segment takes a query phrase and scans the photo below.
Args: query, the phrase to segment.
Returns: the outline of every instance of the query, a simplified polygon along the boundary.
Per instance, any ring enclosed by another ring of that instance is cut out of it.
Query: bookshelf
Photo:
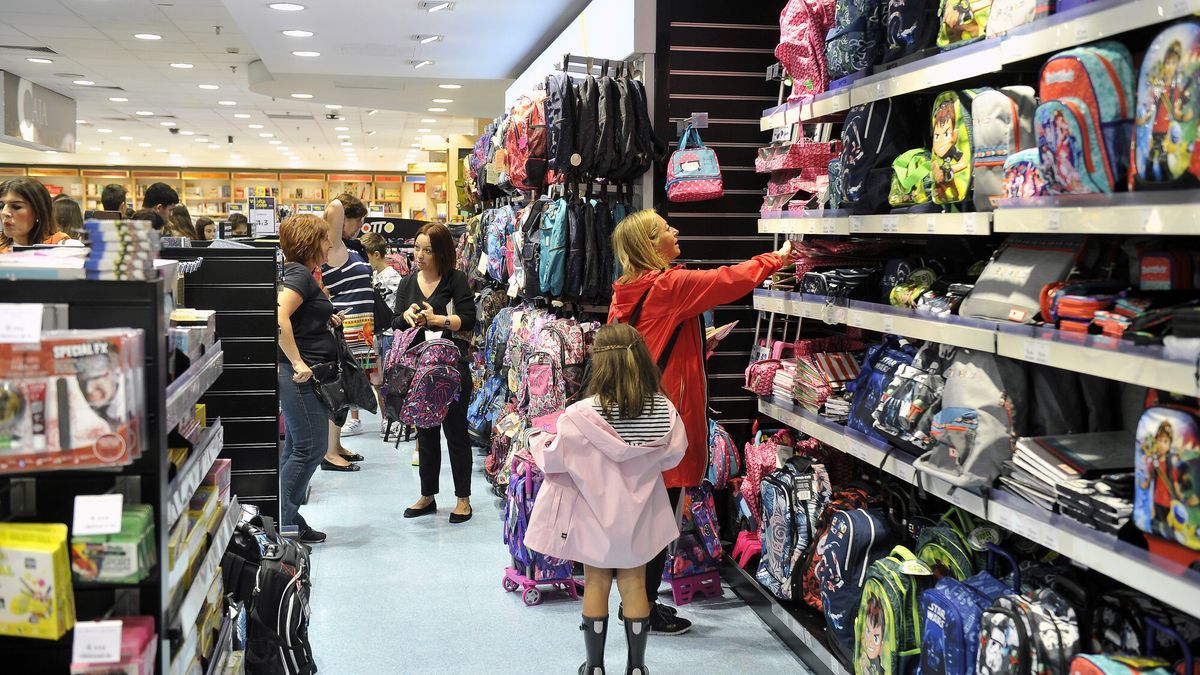
[[[179,195],[187,207],[192,218],[205,217],[216,219],[227,217],[227,205],[231,198],[232,191],[229,172],[209,172],[185,171],[182,176],[183,190]]]
[[[27,175],[37,179],[45,185],[52,197],[62,194],[66,194],[76,201],[80,201],[83,196],[83,184],[79,169],[51,168],[39,168],[35,167],[28,169]]]
[[[171,186],[182,195],[183,185],[181,171],[160,170],[132,170],[133,191],[129,197],[133,203],[134,210],[141,209],[146,189],[152,184],[161,182]]]
[[[105,187],[110,184],[118,184],[126,188],[126,205],[131,207],[134,200],[130,171],[115,169],[82,169],[81,174],[84,196],[81,207],[85,212],[91,210],[102,210],[101,196]]]

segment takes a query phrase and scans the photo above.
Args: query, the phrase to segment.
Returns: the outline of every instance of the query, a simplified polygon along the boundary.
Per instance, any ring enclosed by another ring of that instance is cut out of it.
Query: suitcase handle
[[[1181,646],[1183,655],[1184,675],[1193,675],[1193,659],[1189,645],[1178,632],[1155,619],[1150,617],[1145,617],[1146,629],[1146,648],[1147,656],[1153,656],[1156,634],[1162,633],[1169,636]],[[1170,672],[1175,672],[1173,667]]]
[[[1013,582],[1012,586],[1015,593],[1020,594],[1021,585],[1020,570],[1019,566],[1015,558],[1010,553],[996,545],[991,543],[987,543],[988,555],[988,567],[994,569],[994,561],[997,556],[1003,558],[1009,563],[1012,570]]]

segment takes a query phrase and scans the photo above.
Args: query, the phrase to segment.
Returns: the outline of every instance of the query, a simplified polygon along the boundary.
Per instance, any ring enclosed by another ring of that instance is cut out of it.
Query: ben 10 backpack
[[[1156,395],[1140,417],[1136,430],[1134,522],[1138,529],[1195,550],[1200,550],[1200,426],[1195,399],[1182,397],[1170,398]]]
[[[1186,21],[1166,28],[1151,43],[1143,61],[1137,83],[1134,138],[1130,175],[1130,189],[1170,189],[1200,186],[1200,148],[1196,144],[1200,119],[1200,93],[1197,89],[1196,78],[1199,61],[1193,57],[1200,45],[1200,22]]]
[[[889,555],[872,563],[867,573],[855,626],[856,642],[853,663],[857,675],[899,675],[913,671],[920,656],[920,616],[919,597],[923,580],[932,580],[932,571],[908,549],[897,545]]]
[[[942,205],[952,205],[961,203],[969,197],[972,184],[974,147],[972,139],[973,127],[971,113],[972,101],[985,90],[975,89],[960,91],[946,91],[938,95],[934,102],[932,110],[932,145],[931,166],[933,202]]]
[[[943,0],[940,26],[936,44],[943,49],[957,47],[985,36],[993,0]]]

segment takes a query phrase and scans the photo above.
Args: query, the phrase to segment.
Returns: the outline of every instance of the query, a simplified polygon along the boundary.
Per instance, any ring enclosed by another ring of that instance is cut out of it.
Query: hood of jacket
[[[655,441],[636,446],[627,444],[615,430],[593,406],[590,399],[572,404],[576,411],[575,421],[581,435],[598,450],[611,460],[619,463],[661,450],[668,446],[672,429],[681,422],[676,411],[672,408],[670,429]]]

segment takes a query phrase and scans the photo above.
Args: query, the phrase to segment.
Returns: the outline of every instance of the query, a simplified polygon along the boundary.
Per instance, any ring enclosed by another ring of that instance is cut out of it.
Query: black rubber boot
[[[645,665],[645,655],[650,629],[650,622],[648,618],[636,620],[626,618],[624,624],[628,647],[628,654],[626,675],[648,675],[648,671]]]
[[[584,640],[587,657],[587,661],[581,665],[579,671],[580,675],[605,675],[603,660],[608,626],[608,617],[595,618],[583,616],[580,628],[584,633]]]

